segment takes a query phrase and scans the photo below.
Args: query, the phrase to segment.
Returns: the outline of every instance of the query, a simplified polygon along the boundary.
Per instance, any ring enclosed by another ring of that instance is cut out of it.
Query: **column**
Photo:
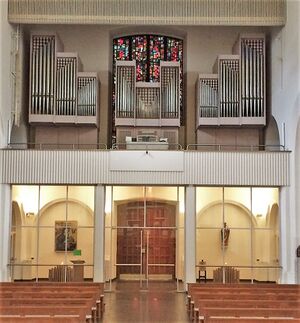
[[[95,228],[94,233],[94,282],[105,282],[105,256],[104,258],[105,252],[105,194],[105,185],[97,185],[95,188],[95,201],[94,220],[94,224]]]
[[[188,283],[192,283],[196,282],[196,239],[196,188],[193,186],[186,187],[185,200],[185,280],[186,284]]]
[[[10,185],[6,184],[0,184],[0,243],[0,281],[9,281],[10,274],[10,268],[6,265],[9,263],[10,249],[10,231],[11,211],[10,213],[11,207],[11,194]]]

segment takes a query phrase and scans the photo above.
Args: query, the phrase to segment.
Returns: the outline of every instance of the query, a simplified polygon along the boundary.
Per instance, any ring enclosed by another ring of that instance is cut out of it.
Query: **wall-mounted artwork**
[[[63,251],[72,251],[76,249],[77,249],[77,221],[55,221],[55,250],[56,252]]]

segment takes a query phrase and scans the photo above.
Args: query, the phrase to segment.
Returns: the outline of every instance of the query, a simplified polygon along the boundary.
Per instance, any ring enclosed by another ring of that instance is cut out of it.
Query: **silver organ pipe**
[[[160,74],[161,82],[161,114],[162,118],[179,118],[180,102],[180,68],[179,64],[175,63],[165,62],[161,62],[161,70]]]
[[[56,79],[56,87],[58,90],[56,97],[57,115],[76,115],[76,93],[74,90],[77,86],[76,87],[77,81],[77,57],[57,56],[56,61],[57,76]]]
[[[159,110],[160,94],[159,87],[147,87],[144,83],[142,84],[146,86],[141,86],[137,87],[136,96],[136,114],[137,118],[145,118],[143,119],[152,118],[159,118]]]
[[[265,44],[264,37],[258,37],[256,38],[242,38],[240,42],[241,68],[241,108],[243,117],[263,117],[265,114],[265,99],[264,95],[265,91]]]
[[[97,76],[95,75],[88,75],[88,73],[87,73],[81,72],[83,73],[78,73],[78,90],[77,115],[80,116],[96,116],[97,102],[97,91],[98,85]]]
[[[212,86],[207,82],[214,74],[205,75],[201,73],[199,76],[197,92],[198,98],[197,102],[198,126],[202,124],[209,125],[220,125],[224,124],[229,125],[240,125],[244,124],[251,125],[264,125],[265,123],[265,58],[265,36],[262,34],[246,34],[240,36],[233,49],[234,55],[220,55],[217,60],[214,66],[214,73],[217,73],[218,81],[218,103],[216,106],[217,113],[212,114],[209,109],[212,105],[213,95]],[[217,116],[222,119],[215,120],[210,118]]]
[[[180,62],[160,62],[160,82],[155,82],[151,83],[145,82],[136,82],[135,72],[136,70],[136,65],[135,61],[116,61],[116,88],[115,104],[116,118],[130,118],[153,119],[157,119],[161,118],[172,119],[179,118],[180,108]],[[128,121],[117,121],[123,123]]]
[[[56,35],[47,35],[33,34],[31,37],[30,60],[30,97],[29,122],[82,123],[88,123],[97,124],[98,88],[99,84],[97,74],[92,72],[80,74],[78,71],[80,67],[80,61],[76,53],[70,53],[58,52],[64,48]],[[94,117],[88,119],[78,118],[76,116],[87,116]],[[70,116],[70,118],[63,118],[63,116]]]
[[[199,111],[199,117],[204,118],[218,118],[218,80],[217,75],[208,76],[204,75],[202,77],[200,74],[198,86],[199,95],[198,99]]]
[[[239,58],[235,56],[231,58],[221,58],[219,61],[219,80],[220,102],[220,117],[227,117],[234,118],[239,117],[240,103],[240,93],[239,68]]]
[[[54,95],[54,70],[55,58],[53,54],[55,51],[55,36],[47,35],[44,36],[36,35],[31,36],[31,55],[30,59],[31,63],[30,80],[30,114],[52,114],[54,110],[54,103],[53,99]]]
[[[134,116],[135,94],[135,62],[117,62],[116,71],[116,117],[127,118],[131,118]]]

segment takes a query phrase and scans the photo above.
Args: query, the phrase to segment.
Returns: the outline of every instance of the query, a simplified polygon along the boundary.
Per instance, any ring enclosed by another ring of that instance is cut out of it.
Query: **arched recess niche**
[[[251,266],[269,265],[274,265],[273,259],[278,258],[278,234],[276,235],[275,230],[278,219],[278,205],[274,204],[270,209],[269,218],[264,221],[264,226],[261,226],[261,224],[246,206],[235,201],[226,200],[223,205],[222,201],[215,201],[206,205],[197,214],[197,244],[196,251],[197,255],[196,262],[199,263],[203,258],[207,265],[218,267],[223,265],[240,266],[240,279],[244,279],[248,280],[252,278],[259,280],[267,280],[272,277],[265,275],[265,270],[255,270],[251,271]],[[229,243],[227,247],[222,248],[221,235],[221,229],[223,225],[223,219],[230,229]],[[208,278],[212,278],[214,268],[208,268]],[[273,228],[266,227],[265,224],[269,221]],[[277,243],[274,242],[277,238]],[[242,267],[247,266],[247,268]]]
[[[67,252],[61,251],[55,251],[55,223],[65,221],[75,221],[77,229],[77,244],[76,249],[81,249],[81,254],[80,259],[84,260],[86,265],[93,265],[94,225],[94,220],[93,211],[85,204],[75,199],[56,199],[46,204],[39,212],[39,218],[36,218],[36,225],[38,225],[38,239],[34,240],[38,242],[38,261],[39,265],[48,264],[52,266],[40,266],[38,274],[39,278],[48,278],[48,269],[55,265],[64,264],[73,265],[69,260],[76,259],[72,251]],[[85,278],[93,278],[93,266],[85,266]]]

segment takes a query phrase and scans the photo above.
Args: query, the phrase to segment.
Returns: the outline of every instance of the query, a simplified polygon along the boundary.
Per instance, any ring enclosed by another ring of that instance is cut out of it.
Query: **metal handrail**
[[[63,143],[53,143],[18,142],[14,143],[10,143],[2,149],[31,150],[107,150],[111,149],[116,150],[129,150],[125,145],[134,146],[134,150],[141,150],[176,151],[184,151],[211,152],[245,151],[280,152],[285,152],[290,151],[283,145],[246,145],[224,144],[188,144],[185,149],[181,144],[177,143],[153,142],[118,142],[113,144],[111,148],[108,148],[107,144],[103,143],[83,143],[79,144],[75,143],[71,144]],[[154,149],[161,144],[161,145],[166,144],[166,149]]]
[[[198,148],[214,148],[213,152],[214,151],[230,151],[227,149],[225,150],[221,148],[231,148],[235,151],[241,151],[239,150],[248,151],[287,151],[284,145],[246,145],[226,144],[188,144],[186,148],[187,152],[189,150],[198,150]]]
[[[197,267],[216,268],[228,268],[232,267],[237,268],[248,268],[252,269],[254,268],[258,268],[269,269],[267,268],[276,269],[281,269],[284,267],[280,266],[267,266],[249,265],[250,266],[242,265],[215,265],[199,264],[195,266]]]
[[[22,150],[26,149],[43,150],[62,150],[60,149],[69,150],[78,150],[76,149],[83,150],[107,150],[108,148],[106,144],[104,143],[97,143],[93,144],[87,143],[80,144],[74,143],[66,144],[68,143],[36,143],[32,142],[20,143],[16,142],[18,143],[9,143],[7,147],[9,149],[18,149]]]

